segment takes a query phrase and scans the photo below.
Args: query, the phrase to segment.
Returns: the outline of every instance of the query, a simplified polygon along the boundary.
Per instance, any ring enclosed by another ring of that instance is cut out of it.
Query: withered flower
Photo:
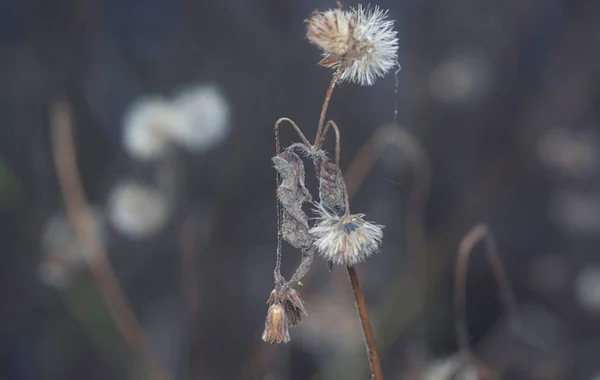
[[[283,306],[279,303],[275,303],[269,307],[265,325],[265,329],[263,333],[262,338],[264,341],[272,344],[276,343],[278,344],[290,342],[289,327],[289,321]]]
[[[276,290],[273,290],[270,295],[268,302],[269,306],[279,302],[283,305],[285,313],[287,315],[290,327],[295,327],[307,313],[302,300],[298,292],[294,288],[290,288],[278,294]]]
[[[364,9],[360,4],[358,8],[347,11],[340,9],[334,9],[323,12],[314,12],[310,19],[306,20],[307,26],[307,37],[311,43],[323,50],[323,59],[319,62],[322,66],[334,68],[340,71],[340,80],[357,83],[361,85],[372,85],[378,77],[382,77],[389,72],[396,64],[398,43],[397,32],[393,30],[393,21],[387,20],[387,12],[376,6],[371,8]]]
[[[378,251],[383,237],[383,226],[374,224],[363,219],[364,214],[355,214],[339,216],[327,211],[322,205],[318,204],[315,212],[319,215],[316,225],[309,231],[316,239],[314,243],[321,255],[326,259],[338,265],[351,266],[364,261],[368,257]]]

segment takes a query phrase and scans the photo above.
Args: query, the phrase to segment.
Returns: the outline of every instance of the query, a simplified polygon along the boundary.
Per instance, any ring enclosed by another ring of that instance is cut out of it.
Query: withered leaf
[[[319,193],[321,205],[330,211],[338,215],[343,215],[345,212],[345,196],[346,186],[341,171],[337,165],[325,158],[319,162]]]
[[[307,249],[311,244],[312,238],[308,233],[308,217],[302,209],[303,203],[310,202],[312,198],[309,191],[305,186],[305,171],[303,162],[298,155],[288,148],[283,152],[272,159],[275,168],[281,176],[281,182],[277,190],[277,196],[282,208],[282,233],[284,240],[293,246],[298,249]]]

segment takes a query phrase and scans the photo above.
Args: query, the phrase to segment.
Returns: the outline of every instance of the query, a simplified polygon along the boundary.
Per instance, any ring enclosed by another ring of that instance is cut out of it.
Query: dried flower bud
[[[310,42],[322,49],[324,58],[319,62],[323,66],[337,69],[341,72],[340,80],[357,83],[361,85],[372,85],[378,77],[382,77],[394,67],[397,57],[398,40],[393,29],[393,21],[386,20],[388,12],[376,7],[364,9],[360,4],[357,9],[346,11],[339,9],[330,10],[323,12],[314,12],[310,19],[306,20],[307,26],[307,37]]]
[[[320,204],[326,209],[338,215],[342,215],[346,212],[345,208],[345,198],[346,186],[341,171],[336,164],[332,163],[327,159],[325,159],[320,162],[319,179],[319,186]]]
[[[265,329],[263,333],[262,338],[264,341],[272,344],[276,343],[278,344],[290,342],[289,327],[287,316],[283,307],[281,304],[276,303],[269,307],[265,325]]]
[[[382,230],[383,226],[374,224],[363,219],[364,214],[358,214],[338,216],[329,212],[318,203],[315,212],[319,215],[317,224],[309,231],[316,239],[315,245],[322,256],[327,260],[339,265],[352,266],[363,261],[368,257],[378,251],[383,235]]]
[[[295,327],[307,313],[302,300],[298,292],[294,288],[290,288],[278,294],[275,289],[271,293],[268,302],[269,306],[280,302],[283,305],[290,327]]]

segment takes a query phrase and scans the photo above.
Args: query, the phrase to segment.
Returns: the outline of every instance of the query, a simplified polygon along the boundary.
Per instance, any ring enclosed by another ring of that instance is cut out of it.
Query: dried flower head
[[[338,265],[352,266],[363,261],[368,257],[378,251],[383,235],[382,230],[383,226],[374,224],[363,219],[364,214],[358,214],[338,216],[331,213],[318,203],[315,211],[319,216],[315,227],[311,228],[309,232],[316,238],[315,245],[322,256],[326,259]]]
[[[268,303],[270,305],[277,303],[281,303],[288,318],[289,326],[294,327],[301,321],[302,317],[307,315],[303,302],[298,292],[294,288],[290,288],[285,291],[278,294],[276,290],[272,291],[269,298]]]
[[[307,37],[311,43],[322,49],[324,58],[319,62],[322,66],[336,68],[340,73],[340,80],[357,83],[361,85],[372,85],[378,77],[382,77],[389,72],[396,62],[398,45],[397,32],[393,30],[393,21],[387,20],[387,12],[376,6],[372,8],[368,7],[364,9],[360,4],[358,8],[347,11],[336,9],[323,12],[315,12],[307,22]]]
[[[289,324],[287,316],[283,306],[279,303],[275,303],[269,307],[265,325],[265,329],[263,333],[262,338],[264,341],[272,344],[276,343],[278,344],[290,342],[289,329]]]

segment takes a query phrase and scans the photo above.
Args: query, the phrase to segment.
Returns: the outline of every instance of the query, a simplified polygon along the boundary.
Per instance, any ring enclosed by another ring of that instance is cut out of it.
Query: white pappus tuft
[[[165,226],[170,216],[172,206],[169,199],[160,189],[147,186],[132,180],[127,179],[120,182],[111,190],[108,199],[108,217],[111,223],[118,232],[130,238],[139,239],[146,237],[153,234]]]
[[[364,86],[373,85],[376,79],[385,75],[396,65],[398,44],[397,33],[393,28],[394,21],[387,20],[387,10],[383,10],[376,6],[364,8],[360,5],[350,11],[344,11],[340,9],[329,10],[325,12],[315,12],[307,22],[307,37],[309,41],[323,50],[324,58],[320,61],[321,66],[336,68],[340,73],[340,80],[359,84]]]
[[[329,212],[321,205],[317,203],[315,211],[318,215],[318,222],[309,231],[316,239],[314,244],[321,255],[327,260],[339,265],[352,266],[365,260],[365,259],[378,251],[383,237],[382,225],[377,225],[364,220],[364,214],[357,214],[338,216]]]

